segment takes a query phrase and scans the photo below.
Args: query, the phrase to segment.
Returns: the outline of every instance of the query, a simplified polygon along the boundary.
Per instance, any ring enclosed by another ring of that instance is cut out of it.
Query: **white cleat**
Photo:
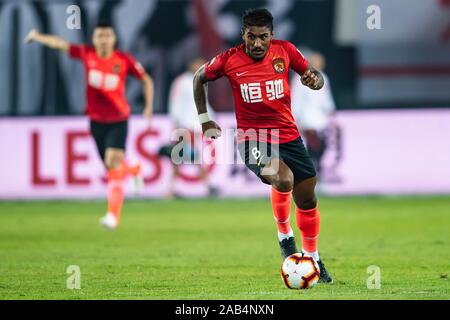
[[[108,229],[113,230],[117,228],[118,224],[118,222],[115,216],[111,213],[107,213],[105,216],[100,219],[100,224],[107,228]]]

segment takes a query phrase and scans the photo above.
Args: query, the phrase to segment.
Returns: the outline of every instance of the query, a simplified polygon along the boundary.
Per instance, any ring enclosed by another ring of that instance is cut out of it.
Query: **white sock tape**
[[[199,115],[199,120],[201,125],[202,124],[210,121],[210,119],[208,115],[208,113],[203,113]]]

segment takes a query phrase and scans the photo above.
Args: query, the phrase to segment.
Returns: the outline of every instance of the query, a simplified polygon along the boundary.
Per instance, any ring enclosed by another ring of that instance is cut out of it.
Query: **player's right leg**
[[[108,188],[107,196],[108,200],[108,211],[105,217],[101,218],[101,223],[106,227],[112,229],[116,228],[119,224],[124,200],[124,181],[127,174],[123,164],[125,155],[124,149],[108,147],[105,153],[105,167],[107,168]]]
[[[261,177],[272,185],[271,196],[271,201],[273,213],[277,225],[278,233],[278,237],[281,253],[284,258],[298,252],[294,236],[293,231],[290,225],[291,197],[294,184],[294,177],[292,172],[288,166],[279,158],[272,158],[261,171]]]
[[[127,135],[127,121],[115,123],[102,123],[91,121],[90,127],[92,136],[94,137],[98,150],[107,171],[107,178],[108,182],[107,191],[108,209],[107,214],[99,221],[106,227],[112,229],[116,228],[119,222],[124,198],[124,180],[127,174],[128,169],[124,164],[125,150],[125,146]]]
[[[291,195],[293,189],[294,181],[293,173],[285,163],[279,158],[276,150],[268,150],[272,147],[265,143],[252,141],[249,141],[238,144],[239,152],[247,167],[259,177],[263,183],[272,185],[271,196],[271,200],[274,218],[276,222],[278,231],[278,238],[282,256],[285,258],[294,253],[298,252],[295,241],[294,235],[290,225]]]

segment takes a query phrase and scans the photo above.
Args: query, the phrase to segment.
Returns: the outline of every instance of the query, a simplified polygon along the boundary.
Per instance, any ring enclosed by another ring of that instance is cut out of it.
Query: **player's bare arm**
[[[43,34],[34,29],[32,29],[24,39],[25,43],[37,42],[41,44],[50,48],[59,50],[67,54],[69,52],[69,48],[70,44],[66,41],[60,37],[53,35],[51,35]]]
[[[154,89],[154,84],[153,80],[150,76],[150,75],[146,73],[141,80],[144,88],[144,96],[145,104],[143,112],[144,117],[148,120],[149,124],[150,124],[153,114]]]
[[[323,87],[324,83],[324,79],[321,73],[310,65],[309,65],[308,69],[305,71],[301,77],[301,80],[302,84],[308,87],[313,90],[319,90]]]
[[[208,138],[216,139],[221,136],[221,129],[217,123],[209,119],[207,112],[207,107],[206,103],[207,95],[206,89],[208,80],[205,74],[204,67],[203,65],[199,70],[195,73],[193,82],[194,98],[195,103],[202,127],[203,134]]]

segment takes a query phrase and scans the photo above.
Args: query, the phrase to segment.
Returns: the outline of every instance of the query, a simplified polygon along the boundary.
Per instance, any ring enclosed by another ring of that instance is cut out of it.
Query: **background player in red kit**
[[[90,120],[90,129],[95,141],[102,160],[107,170],[108,184],[108,212],[100,221],[105,227],[115,229],[119,224],[124,195],[124,181],[127,176],[139,177],[141,173],[141,165],[129,166],[125,160],[125,148],[128,126],[128,120],[130,113],[130,108],[125,98],[125,87],[126,77],[129,73],[143,82],[145,102],[144,115],[150,121],[153,111],[153,81],[140,64],[130,55],[115,49],[116,37],[113,27],[109,24],[101,23],[96,26],[92,38],[93,46],[70,44],[60,37],[42,34],[33,29],[24,40],[28,42],[34,41],[51,48],[60,50],[73,58],[82,60],[86,74],[86,91],[87,103],[86,112]]]
[[[288,41],[273,40],[273,18],[270,12],[265,9],[250,9],[242,17],[242,36],[244,43],[217,56],[198,70],[194,79],[194,95],[197,109],[204,134],[211,138],[218,138],[221,133],[220,127],[213,121],[209,119],[206,107],[206,83],[224,76],[228,78],[233,92],[238,130],[238,145],[239,151],[247,167],[255,173],[265,183],[272,185],[272,194],[271,198],[274,216],[277,223],[279,242],[283,258],[298,252],[289,220],[292,194],[296,207],[296,221],[302,236],[302,252],[311,256],[320,264],[320,282],[331,283],[332,279],[320,258],[317,247],[320,220],[315,193],[316,175],[311,159],[304,146],[291,112],[289,80],[289,68],[301,75],[302,84],[314,90],[320,90],[324,84],[322,75],[310,65],[296,47]]]

